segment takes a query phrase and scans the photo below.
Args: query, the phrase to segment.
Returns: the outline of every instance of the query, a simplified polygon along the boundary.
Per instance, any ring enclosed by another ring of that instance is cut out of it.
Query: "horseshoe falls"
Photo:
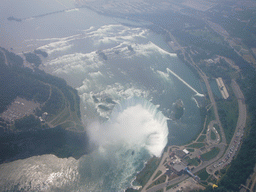
[[[144,148],[148,150],[149,154],[154,155],[160,157],[163,150],[167,143],[168,130],[167,123],[167,119],[157,107],[150,102],[144,99],[135,97],[123,101],[119,104],[115,106],[110,117],[109,121],[101,125],[97,131],[93,128],[89,129],[89,135],[92,140],[101,147],[105,145],[116,143],[124,143],[132,148],[135,147]]]
[[[9,48],[13,48],[16,54],[22,55],[22,52],[33,52],[36,48],[48,53],[48,58],[42,58],[43,64],[39,68],[51,74],[65,79],[68,84],[76,88],[80,97],[82,120],[91,143],[96,149],[90,154],[84,156],[77,160],[73,158],[62,159],[52,155],[37,156],[0,165],[0,191],[89,191],[116,192],[123,191],[130,186],[137,173],[142,170],[146,162],[153,156],[160,157],[164,148],[168,144],[178,145],[190,141],[200,130],[200,117],[199,110],[193,96],[198,93],[202,93],[201,87],[197,78],[185,64],[181,62],[165,41],[161,35],[154,33],[145,27],[149,23],[125,26],[113,18],[100,15],[85,8],[51,15],[46,17],[30,19],[20,22],[1,21],[5,27],[6,39],[0,37],[1,44]],[[46,12],[34,4],[32,0],[28,0],[33,8],[24,6],[24,12],[14,9],[0,13],[6,18],[12,15],[16,17],[29,18],[37,13],[42,14]],[[178,99],[182,100],[185,108],[184,114],[180,120],[174,121],[170,119],[172,113],[174,109],[173,105]],[[21,8],[23,4],[17,0],[10,0],[18,3]],[[13,40],[6,43],[7,38]],[[3,4],[9,4],[8,0]],[[33,13],[28,12],[33,9]]]

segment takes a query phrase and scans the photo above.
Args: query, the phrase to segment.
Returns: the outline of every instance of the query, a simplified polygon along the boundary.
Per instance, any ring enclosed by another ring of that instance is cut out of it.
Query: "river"
[[[142,169],[144,165],[152,155],[160,156],[165,144],[182,144],[189,141],[197,135],[200,130],[200,118],[199,109],[195,100],[196,93],[202,93],[199,81],[186,65],[182,63],[160,35],[153,32],[146,28],[147,23],[137,23],[134,27],[123,24],[127,21],[101,15],[84,8],[75,8],[73,1],[67,0],[59,2],[47,0],[43,2],[10,0],[2,3],[0,15],[0,20],[2,34],[0,38],[1,46],[21,55],[25,52],[41,49],[50,55],[44,59],[41,68],[47,72],[65,79],[67,83],[77,89],[81,100],[82,120],[90,137],[90,141],[98,146],[97,150],[77,160],[72,158],[61,159],[51,155],[39,156],[0,165],[0,187],[1,191],[25,190],[30,191],[38,190],[43,191],[121,191],[128,187],[138,171]],[[175,121],[169,119],[173,110],[174,104],[177,99],[182,99],[185,109],[181,120]],[[6,19],[11,16],[23,19],[22,22],[10,21]],[[61,11],[64,11],[39,17],[34,16]]]

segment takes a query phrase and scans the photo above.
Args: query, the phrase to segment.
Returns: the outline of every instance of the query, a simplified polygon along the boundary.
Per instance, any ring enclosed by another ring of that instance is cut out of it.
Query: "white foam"
[[[70,12],[79,11],[79,9],[77,8],[73,8],[75,9],[71,9],[64,11],[66,12]]]
[[[106,123],[101,125],[97,123],[92,124],[88,130],[90,137],[92,142],[97,143],[100,147],[107,145],[119,144],[121,141],[124,145],[144,147],[153,155],[158,157],[162,155],[161,154],[167,142],[168,129],[166,120],[167,118],[151,103],[143,99],[136,98],[132,98],[122,102],[114,108],[110,120]]]
[[[85,72],[83,73],[88,72],[91,70],[97,69],[104,64],[103,63],[103,62],[99,60],[99,57],[97,53],[96,52],[93,52],[89,53],[85,53],[87,54],[79,53],[69,54],[62,56],[61,56],[46,63],[45,64],[46,67],[57,68],[59,69],[53,72],[57,73],[69,73],[70,71]]]

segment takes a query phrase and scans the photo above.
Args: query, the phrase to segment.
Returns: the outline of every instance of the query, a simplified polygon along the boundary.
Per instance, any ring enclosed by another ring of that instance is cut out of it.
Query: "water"
[[[77,89],[81,99],[82,120],[90,137],[90,142],[99,147],[94,152],[77,160],[72,158],[60,159],[52,155],[39,156],[0,165],[0,190],[51,191],[65,190],[70,191],[121,191],[129,186],[137,172],[143,168],[144,164],[152,155],[160,156],[167,142],[171,144],[181,144],[187,142],[197,134],[200,128],[200,119],[198,106],[193,97],[201,93],[198,80],[194,75],[178,58],[167,45],[162,37],[144,28],[143,23],[139,23],[136,27],[128,27],[121,24],[118,19],[102,16],[86,9],[75,9],[71,1],[53,1],[54,8],[48,9],[47,4],[38,6],[31,0],[27,0],[26,5],[16,0],[11,0],[2,4],[4,8],[12,6],[9,12],[2,8],[0,14],[2,19],[0,24],[4,27],[4,34],[0,38],[1,45],[6,48],[12,48],[15,53],[22,55],[22,51],[32,51],[38,47],[50,54],[43,61],[42,69],[52,74],[66,79],[68,83]],[[185,109],[183,117],[178,121],[167,120],[170,116],[173,104],[178,99],[182,99]],[[31,18],[31,16],[65,9],[73,10],[38,18]],[[21,22],[7,21],[6,17],[12,16],[20,18],[30,18]]]

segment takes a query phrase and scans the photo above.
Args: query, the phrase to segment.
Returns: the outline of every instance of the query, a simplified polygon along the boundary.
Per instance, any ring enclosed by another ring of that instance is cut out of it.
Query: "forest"
[[[3,48],[0,48],[0,113],[7,109],[10,104],[18,97],[39,102],[41,104],[41,110],[37,109],[35,113],[41,115],[42,111],[46,111],[50,114],[56,115],[60,108],[64,105],[69,105],[70,110],[76,112],[79,120],[80,118],[80,101],[76,90],[71,87],[62,79],[48,74],[35,67],[33,70],[23,66],[23,59],[19,56]],[[36,155],[49,154],[54,154],[60,157],[68,157],[72,156],[78,158],[88,152],[88,141],[86,132],[70,131],[60,126],[49,128],[46,124],[42,124],[38,118],[33,115],[30,115],[14,121],[13,125],[16,131],[14,132],[8,131],[4,132],[0,131],[0,163],[26,158]],[[0,119],[0,125],[5,127],[8,126],[4,120]],[[41,55],[45,53],[37,53]]]
[[[46,73],[38,68],[34,68],[34,72],[32,69],[23,67],[23,59],[19,56],[2,48],[1,48],[4,52],[9,63],[8,65],[5,64],[5,60],[4,56],[2,52],[0,52],[0,65],[1,69],[0,74],[0,89],[4,91],[0,91],[0,113],[7,109],[8,105],[18,96],[25,99],[29,100],[33,100],[40,103],[44,103],[48,99],[50,90],[50,86],[57,87],[64,95],[68,100],[70,104],[70,108],[73,112],[81,107],[74,105],[79,105],[80,98],[79,97],[76,90],[71,87],[67,85],[66,81],[60,78],[51,75]],[[62,103],[58,100],[58,94],[55,88],[53,92],[53,97],[48,102],[44,108],[45,111],[53,111],[61,107]],[[80,117],[80,110],[77,110],[78,117]]]

